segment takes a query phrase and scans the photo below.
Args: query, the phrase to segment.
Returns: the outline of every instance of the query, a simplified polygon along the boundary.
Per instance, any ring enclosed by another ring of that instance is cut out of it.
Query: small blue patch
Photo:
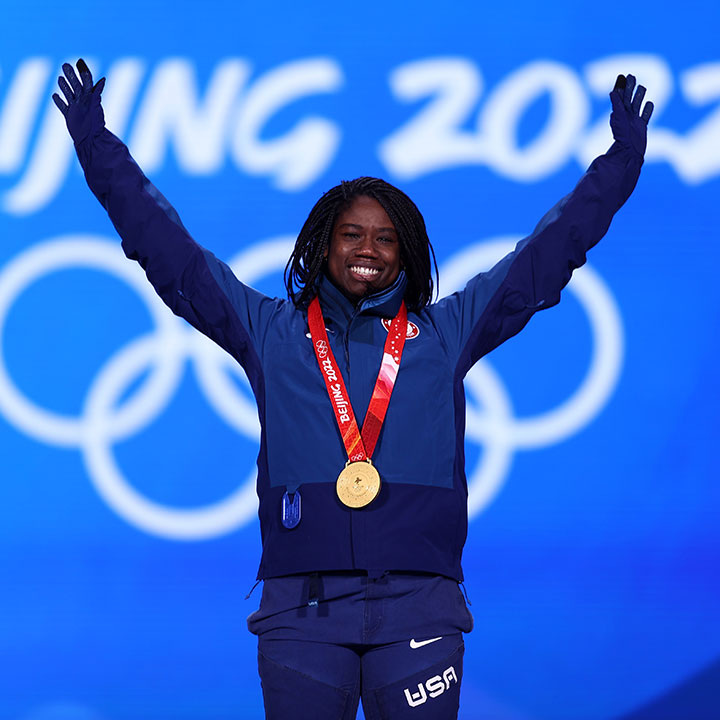
[[[301,497],[299,491],[295,490],[293,493],[285,492],[282,499],[282,509],[281,516],[283,526],[289,529],[293,529],[299,524],[301,517]]]

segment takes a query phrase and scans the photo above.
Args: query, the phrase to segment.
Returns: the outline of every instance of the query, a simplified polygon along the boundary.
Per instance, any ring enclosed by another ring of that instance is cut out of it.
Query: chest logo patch
[[[406,340],[414,339],[414,338],[418,337],[420,331],[418,327],[414,322],[408,321],[407,323]],[[381,321],[384,328],[388,333],[392,323],[392,319],[384,318]]]

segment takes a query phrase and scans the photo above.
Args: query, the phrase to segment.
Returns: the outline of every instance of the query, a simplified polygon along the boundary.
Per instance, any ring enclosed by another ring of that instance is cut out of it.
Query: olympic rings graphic
[[[315,344],[317,351],[318,355],[322,360],[326,357],[328,353],[328,349],[327,344],[323,339],[318,339]]]
[[[254,466],[232,494],[210,505],[189,509],[171,508],[147,499],[128,482],[113,457],[112,444],[139,433],[161,413],[176,392],[187,360],[191,361],[197,382],[213,409],[233,430],[259,443],[260,426],[245,374],[233,358],[175,316],[159,300],[139,267],[126,259],[115,240],[91,235],[75,235],[56,238],[34,246],[15,258],[0,271],[0,411],[19,430],[43,443],[81,450],[88,475],[101,498],[125,521],[146,532],[173,540],[198,540],[224,535],[251,521],[257,513]],[[112,356],[89,385],[80,417],[66,417],[35,405],[13,384],[4,362],[3,343],[4,322],[16,298],[35,281],[52,272],[71,267],[101,270],[125,282],[147,306],[155,330],[134,340]],[[619,312],[611,293],[598,274],[587,265],[575,271],[567,290],[574,294],[589,317],[593,341],[592,362],[580,386],[561,406],[534,417],[516,419],[506,387],[485,357],[466,375],[467,411],[466,441],[483,446],[482,458],[468,472],[469,516],[478,515],[493,499],[506,479],[515,450],[538,448],[559,441],[578,431],[600,412],[615,388],[622,364],[623,336]],[[473,275],[487,269],[511,250],[519,237],[499,237],[465,248],[441,267],[441,277],[446,294],[462,288]],[[295,241],[285,236],[268,239],[237,255],[229,264],[237,276],[250,285],[273,273],[282,272]],[[127,399],[124,393],[139,378],[145,379]],[[242,392],[233,378],[240,379],[248,391]]]

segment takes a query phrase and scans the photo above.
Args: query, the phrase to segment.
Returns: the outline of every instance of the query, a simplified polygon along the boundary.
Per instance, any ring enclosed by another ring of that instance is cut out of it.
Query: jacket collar
[[[395,316],[399,309],[406,289],[407,281],[405,273],[401,270],[399,276],[391,286],[377,293],[363,298],[357,307],[335,286],[327,276],[323,273],[318,284],[318,294],[325,317],[332,317],[337,321],[343,320],[346,324],[357,314],[366,314],[386,318]]]

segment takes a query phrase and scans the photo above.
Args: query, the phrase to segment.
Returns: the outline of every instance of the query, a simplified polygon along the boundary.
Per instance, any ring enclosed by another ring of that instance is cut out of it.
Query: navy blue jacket
[[[424,571],[462,580],[461,556],[467,533],[467,487],[464,469],[465,400],[462,379],[476,361],[522,329],[536,311],[556,304],[574,269],[585,263],[586,253],[606,232],[613,216],[629,196],[638,179],[643,156],[616,142],[606,154],[596,159],[573,191],[549,211],[531,234],[492,269],[473,278],[463,290],[408,316],[420,332],[407,342],[395,388],[373,460],[384,481],[379,495],[368,507],[354,511],[339,503],[334,483],[347,458],[309,337],[306,313],[287,300],[268,297],[241,283],[225,264],[193,241],[172,207],[141,172],[120,140],[105,129],[76,146],[89,186],[106,209],[122,240],[127,257],[139,261],[162,300],[176,313],[219,344],[244,367],[256,398],[262,427],[257,486],[263,549],[259,578],[319,571],[354,570]],[[402,273],[393,286],[354,307],[325,277],[318,290],[331,344],[359,421],[364,417],[380,365],[387,331],[380,320],[396,314],[407,282]],[[298,487],[302,496],[302,520],[294,530],[281,524],[281,498],[286,489]]]

